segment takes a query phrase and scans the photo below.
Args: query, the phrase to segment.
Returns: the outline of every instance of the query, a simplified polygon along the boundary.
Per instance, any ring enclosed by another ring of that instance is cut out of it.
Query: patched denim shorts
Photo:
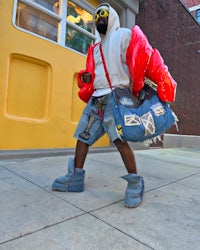
[[[111,142],[114,142],[118,137],[115,126],[115,123],[113,113],[113,97],[112,93],[103,96],[105,103],[105,106],[103,118],[98,114],[98,106],[95,104],[98,103],[98,98],[103,98],[101,97],[91,97],[88,103],[83,112],[80,120],[74,135],[75,138],[89,145],[93,144],[106,133],[107,133],[109,137]],[[80,135],[86,131],[87,129],[88,133],[88,138],[84,138]],[[90,120],[91,115],[92,117],[92,123]],[[88,124],[91,123],[90,125]]]

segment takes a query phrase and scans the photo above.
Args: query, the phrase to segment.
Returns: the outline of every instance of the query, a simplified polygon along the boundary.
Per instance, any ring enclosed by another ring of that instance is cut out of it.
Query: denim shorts
[[[113,113],[113,97],[112,93],[105,95],[106,101],[103,119],[97,114],[97,107],[95,103],[98,97],[91,97],[88,103],[83,112],[80,120],[74,135],[75,138],[89,145],[93,144],[106,133],[107,133],[109,137],[111,142],[114,142],[118,137],[115,126],[115,123]],[[88,137],[90,138],[85,139],[80,136],[80,134],[84,132],[87,128],[89,120],[89,119],[92,114],[93,118],[93,122],[88,131],[89,136]]]

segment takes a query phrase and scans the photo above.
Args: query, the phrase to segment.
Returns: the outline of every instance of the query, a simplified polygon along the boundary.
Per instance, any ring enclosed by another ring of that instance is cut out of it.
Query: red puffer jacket
[[[157,89],[158,95],[161,100],[165,102],[171,102],[175,101],[176,88],[177,84],[169,73],[168,68],[165,64],[158,50],[152,48],[143,32],[141,30],[136,24],[132,29],[132,35],[126,54],[126,62],[128,66],[131,79],[133,83],[132,91],[137,97],[141,90],[144,85],[145,77],[149,78],[152,81],[157,85]],[[95,67],[93,53],[94,48],[96,44],[89,47],[86,64],[86,69],[79,72],[77,79],[80,90],[78,93],[80,99],[87,103],[94,91],[93,83],[95,75],[94,72]],[[92,76],[92,80],[90,84],[82,82],[82,74],[85,72],[90,72]]]

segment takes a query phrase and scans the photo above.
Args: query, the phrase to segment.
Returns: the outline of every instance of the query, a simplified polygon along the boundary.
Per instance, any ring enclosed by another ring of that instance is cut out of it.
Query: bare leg
[[[83,168],[86,157],[88,152],[89,146],[89,145],[78,140],[76,145],[75,156],[75,167],[78,168]]]
[[[114,141],[114,142],[117,148],[121,155],[123,161],[128,172],[129,173],[137,174],[137,171],[135,158],[134,154],[132,150],[127,142],[123,142],[119,139],[118,139]]]

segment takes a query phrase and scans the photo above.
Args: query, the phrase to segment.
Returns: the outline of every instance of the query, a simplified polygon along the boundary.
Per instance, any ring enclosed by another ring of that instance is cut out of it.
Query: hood
[[[94,16],[99,9],[101,9],[102,6],[105,6],[109,8],[109,9],[108,26],[107,31],[105,35],[101,34],[100,35],[96,28],[94,23],[95,30],[95,34],[96,34],[102,39],[106,38],[110,33],[116,30],[120,27],[120,24],[119,17],[116,11],[107,3],[103,3],[97,6],[93,15],[93,20],[94,18]]]

